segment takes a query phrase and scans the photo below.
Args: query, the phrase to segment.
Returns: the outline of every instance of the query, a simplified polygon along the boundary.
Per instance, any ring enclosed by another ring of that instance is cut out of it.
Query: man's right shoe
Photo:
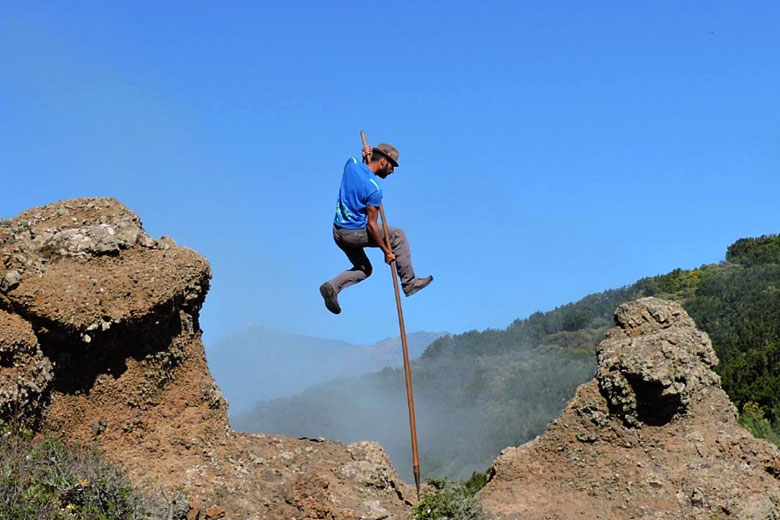
[[[429,285],[433,280],[433,276],[428,276],[424,278],[415,278],[409,286],[404,287],[404,292],[407,298]]]
[[[320,292],[324,300],[325,305],[329,311],[335,314],[338,314],[342,311],[338,302],[338,294],[335,289],[330,282],[324,282],[320,287]]]

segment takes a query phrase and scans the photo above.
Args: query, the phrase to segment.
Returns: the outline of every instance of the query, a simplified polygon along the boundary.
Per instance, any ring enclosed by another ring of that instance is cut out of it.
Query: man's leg
[[[369,245],[366,230],[348,230],[334,227],[333,232],[334,240],[338,246],[346,255],[353,267],[341,273],[330,281],[323,283],[320,287],[320,292],[328,309],[335,314],[341,313],[341,309],[337,299],[340,291],[365,279],[372,274],[372,266],[363,248]]]
[[[425,278],[416,278],[411,260],[410,247],[404,231],[400,228],[388,227],[388,231],[390,235],[391,248],[396,257],[396,269],[402,285],[405,294],[409,296],[428,285],[433,280],[432,275]],[[384,238],[384,230],[382,229],[382,235]]]
[[[351,230],[334,228],[334,240],[338,246],[345,254],[352,265],[352,268],[345,271],[328,282],[333,286],[337,293],[343,289],[362,281],[372,274],[372,266],[363,248],[369,245],[367,233],[364,229]]]
[[[414,270],[412,265],[409,244],[404,231],[400,228],[388,227],[388,231],[390,235],[390,240],[391,248],[396,257],[396,269],[401,282],[402,287],[408,286],[415,278]],[[384,231],[382,228],[382,234],[384,238]]]

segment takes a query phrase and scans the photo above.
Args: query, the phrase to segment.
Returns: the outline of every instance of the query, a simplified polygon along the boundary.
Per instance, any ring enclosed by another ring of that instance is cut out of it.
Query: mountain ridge
[[[278,331],[256,323],[249,323],[235,333],[215,343],[206,349],[210,368],[229,404],[229,413],[232,418],[246,411],[259,402],[285,397],[332,378],[354,376],[392,366],[402,366],[400,337],[385,338],[369,345],[357,345],[344,341]],[[447,333],[420,331],[406,334],[410,358],[418,357],[427,345]]]

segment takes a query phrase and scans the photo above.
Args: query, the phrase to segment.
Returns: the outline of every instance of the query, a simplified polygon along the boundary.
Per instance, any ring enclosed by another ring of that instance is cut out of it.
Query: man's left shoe
[[[415,278],[412,283],[407,286],[403,288],[406,298],[410,296],[429,285],[433,280],[433,276],[428,276],[424,278]]]
[[[333,286],[330,282],[324,282],[320,287],[320,293],[324,299],[325,305],[329,311],[335,314],[338,314],[342,311],[338,302],[338,294]]]

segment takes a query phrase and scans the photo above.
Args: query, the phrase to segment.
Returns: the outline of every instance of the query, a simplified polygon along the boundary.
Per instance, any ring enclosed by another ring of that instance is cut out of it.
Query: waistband
[[[357,231],[366,229],[365,227],[357,228],[348,228],[340,226],[334,223],[333,226],[334,229],[350,231]]]

